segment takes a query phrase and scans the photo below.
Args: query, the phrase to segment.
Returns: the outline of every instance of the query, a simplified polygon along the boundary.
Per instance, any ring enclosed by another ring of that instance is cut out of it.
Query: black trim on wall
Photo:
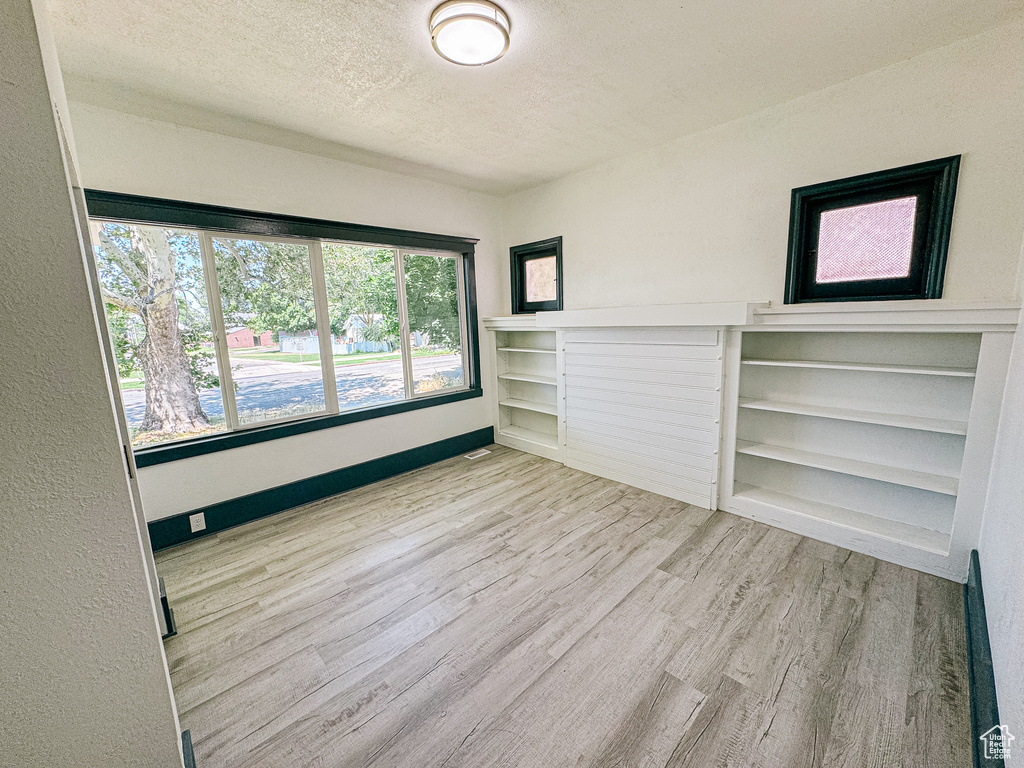
[[[141,468],[277,439],[424,408],[479,397],[483,394],[481,387],[477,386],[467,390],[424,397],[378,406],[292,421],[286,423],[246,429],[217,435],[201,437],[146,449],[139,449],[134,452],[136,466]],[[479,382],[479,360],[473,354],[474,375]]]
[[[465,366],[468,388],[456,392],[417,397],[389,404],[242,429],[216,435],[203,436],[152,447],[133,450],[136,466],[142,468],[361,421],[482,396],[478,319],[476,300],[474,249],[477,239],[339,222],[110,192],[89,189],[84,192],[89,216],[94,218],[248,234],[321,239],[334,239],[407,249],[445,250],[462,254],[466,309]]]
[[[89,217],[155,224],[259,235],[332,239],[405,248],[428,248],[472,253],[478,239],[348,223],[334,221],[156,198],[87,189],[85,195]]]
[[[328,497],[462,454],[493,443],[493,426],[478,430],[348,467],[326,473],[148,523],[153,549],[158,551]],[[190,531],[189,515],[204,512],[207,526],[205,530],[195,534]]]
[[[993,666],[982,585],[979,555],[977,550],[972,550],[967,583],[964,587],[969,690],[973,752],[973,763],[976,768],[1003,768],[1005,762],[1001,759],[987,759],[982,756],[983,743],[980,739],[981,735],[1000,723],[998,710]]]
[[[190,730],[186,729],[181,733],[183,757],[183,768],[196,768],[196,764]]]
[[[177,627],[173,610],[170,606],[167,596],[164,581],[162,577],[158,577],[159,595],[161,608],[167,628],[167,633],[161,637],[165,640],[177,635]]]
[[[477,396],[482,395],[481,365],[479,350],[479,327],[475,273],[475,260],[473,250],[471,246],[468,251],[463,252],[463,262],[466,309],[467,342],[464,347],[467,359],[462,362],[467,370],[468,382],[471,391],[475,391]]]

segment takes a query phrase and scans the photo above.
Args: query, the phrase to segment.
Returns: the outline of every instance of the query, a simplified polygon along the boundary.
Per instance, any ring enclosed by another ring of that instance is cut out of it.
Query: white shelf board
[[[557,408],[555,405],[517,399],[508,399],[499,401],[499,405],[522,410],[527,410],[550,415],[557,416]]]
[[[542,384],[552,385],[556,385],[556,379],[551,377],[522,373],[505,373],[497,375],[499,379],[511,380]]]
[[[515,425],[510,425],[500,429],[500,434],[509,436],[521,440],[550,448],[557,448],[557,435],[549,434],[529,429]]]
[[[938,332],[945,328],[958,331],[980,331],[985,330],[1011,332],[1015,329],[1020,312],[1019,304],[989,302],[963,303],[942,299],[918,300],[852,302],[827,302],[760,307],[754,308],[752,326],[781,327],[788,331],[800,326],[809,328],[829,326],[849,330],[886,328],[895,331],[927,331]]]
[[[600,308],[539,312],[535,315],[537,328],[585,328],[612,327],[621,328],[656,327],[735,326],[752,324],[754,310],[769,307],[769,301],[754,302],[728,302],[688,304],[625,306]]]
[[[536,325],[536,316],[532,313],[512,316],[483,318],[482,322],[487,329],[493,331],[532,331],[537,330]]]
[[[766,505],[798,515],[885,539],[908,546],[943,555],[948,554],[951,538],[949,534],[906,524],[845,508],[807,500],[772,490],[745,485],[737,483],[733,497],[734,502],[752,502]]]
[[[905,374],[947,376],[972,378],[976,375],[974,369],[933,366],[921,366],[867,363],[836,362],[800,360],[754,359],[746,359],[741,361],[743,365],[778,367],[787,367],[842,370],[880,372]]]
[[[556,350],[552,349],[531,348],[517,347],[496,347],[499,352],[529,353],[550,354],[556,354]]]
[[[803,415],[836,420],[847,421],[958,435],[967,435],[967,422],[963,421],[861,410],[836,407],[803,404],[770,400],[740,398],[739,408]]]
[[[958,483],[956,478],[884,465],[841,457],[760,443],[737,441],[737,453],[846,474],[953,496],[957,495]]]

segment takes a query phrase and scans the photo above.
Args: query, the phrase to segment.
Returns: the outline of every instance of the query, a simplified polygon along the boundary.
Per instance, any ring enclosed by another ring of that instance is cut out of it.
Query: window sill
[[[451,403],[483,396],[482,388],[476,387],[453,392],[429,396],[335,414],[317,416],[304,419],[251,428],[239,431],[182,441],[162,446],[140,449],[134,452],[136,467],[142,468],[227,450],[371,419],[379,418],[418,409]]]

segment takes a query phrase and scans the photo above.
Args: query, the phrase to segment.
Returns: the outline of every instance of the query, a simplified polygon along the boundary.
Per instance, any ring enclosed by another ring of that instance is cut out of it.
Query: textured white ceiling
[[[458,67],[441,59],[431,48],[426,25],[435,0],[49,0],[70,98],[173,122],[504,194],[773,105],[982,31],[1024,10],[1024,0],[813,0],[500,0],[512,21],[512,47],[503,60],[481,68]]]

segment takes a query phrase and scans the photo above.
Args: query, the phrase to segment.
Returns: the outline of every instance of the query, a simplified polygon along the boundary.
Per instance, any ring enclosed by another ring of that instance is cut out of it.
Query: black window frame
[[[563,298],[562,280],[562,236],[510,247],[512,314],[528,314],[540,311],[561,311]],[[525,262],[535,259],[552,257],[556,258],[556,300],[542,302],[527,302],[525,285],[526,275]]]
[[[785,293],[785,304],[846,301],[941,299],[961,155],[939,159],[792,189],[789,241]],[[917,196],[917,204],[909,277],[822,283],[816,282],[817,248],[821,214],[829,210],[902,198]]]
[[[332,240],[406,249],[424,249],[462,254],[466,335],[464,368],[468,386],[455,392],[420,396],[398,402],[324,415],[319,415],[236,431],[187,439],[152,447],[133,449],[136,466],[142,468],[272,440],[482,396],[474,254],[478,239],[356,224],[304,217],[87,189],[85,199],[89,218],[240,234]]]

